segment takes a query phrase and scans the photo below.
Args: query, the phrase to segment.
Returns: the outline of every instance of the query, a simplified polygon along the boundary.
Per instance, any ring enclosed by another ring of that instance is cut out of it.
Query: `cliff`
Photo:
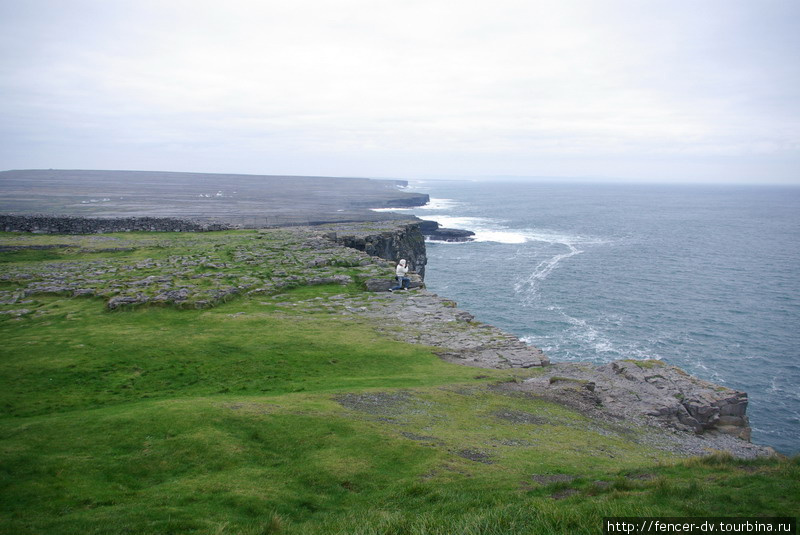
[[[521,383],[510,382],[502,388],[539,395],[581,410],[595,418],[621,420],[632,424],[682,432],[680,440],[670,433],[657,432],[660,442],[683,454],[704,455],[710,448],[724,450],[745,457],[773,454],[772,449],[749,444],[751,431],[746,413],[748,394],[711,383],[692,376],[678,368],[659,361],[618,361],[603,365],[584,363],[551,363],[541,351],[492,326],[475,323],[472,315],[457,308],[456,303],[422,290],[406,295],[388,297],[384,301],[374,300],[358,309],[361,316],[376,320],[386,334],[400,340],[437,347],[440,358],[457,364],[485,368],[540,368],[544,373]],[[342,245],[363,251],[370,255],[393,260],[403,257],[416,260],[425,259],[425,246],[418,223],[409,223],[393,229],[355,228],[338,228],[338,232],[330,237]],[[366,281],[368,289],[384,293],[389,283],[378,281]]]
[[[366,254],[388,260],[395,263],[401,259],[406,259],[410,270],[420,276],[424,281],[425,269],[427,262],[425,239],[420,229],[420,221],[407,221],[387,223],[382,225],[371,224],[367,225],[327,225],[322,228],[329,231],[329,238],[343,246],[365,252]]]
[[[86,218],[164,218],[246,228],[362,221],[385,221],[403,219],[408,217],[386,212],[374,212],[371,208],[406,207],[423,205],[429,201],[429,195],[403,191],[398,187],[408,185],[405,181],[342,177],[291,176],[89,170],[19,170],[0,172],[0,213],[22,215],[68,216]]]

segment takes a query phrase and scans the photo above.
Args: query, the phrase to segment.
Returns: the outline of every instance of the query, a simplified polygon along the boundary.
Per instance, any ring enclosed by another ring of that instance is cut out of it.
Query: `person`
[[[406,275],[409,270],[405,259],[401,259],[397,265],[396,270],[396,278],[398,285],[393,287],[388,290],[393,293],[396,290],[408,290],[410,283],[410,279]]]

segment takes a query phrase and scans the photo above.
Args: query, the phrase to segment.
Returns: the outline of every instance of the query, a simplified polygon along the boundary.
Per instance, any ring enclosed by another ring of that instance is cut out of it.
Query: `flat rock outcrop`
[[[556,363],[544,369],[542,374],[519,383],[508,383],[502,387],[546,397],[603,418],[610,418],[633,425],[646,425],[673,431],[671,442],[680,444],[678,451],[688,450],[689,454],[705,454],[712,450],[725,450],[744,457],[775,454],[771,448],[750,444],[750,426],[746,415],[747,401],[746,393],[708,382],[688,374],[681,369],[656,360],[623,360],[597,366],[587,363]],[[697,440],[676,440],[674,436],[697,437]]]
[[[473,241],[475,233],[469,230],[455,229],[440,227],[438,222],[429,220],[422,220],[419,225],[420,230],[426,238],[433,241],[458,242]]]
[[[2,247],[8,252],[37,251],[58,251],[66,259],[32,264],[7,264],[0,272],[0,281],[7,284],[0,292],[0,304],[23,303],[33,296],[50,294],[78,297],[96,297],[104,299],[109,311],[148,304],[198,308],[210,307],[239,295],[272,294],[294,287],[328,284],[348,285],[355,282],[354,277],[363,280],[381,277],[389,281],[391,269],[386,261],[337,244],[309,228],[292,227],[284,229],[254,231],[234,237],[224,234],[188,235],[180,242],[186,249],[176,248],[171,254],[163,255],[163,250],[176,247],[174,243],[156,234],[125,237],[97,235],[87,236],[59,236],[60,243],[43,246],[26,244],[25,235],[8,237]],[[102,253],[130,252],[135,250],[157,253],[153,258],[134,259],[124,256],[117,258]]]
[[[471,314],[458,308],[455,302],[423,290],[398,291],[393,294],[381,293],[371,296],[367,302],[354,302],[350,308],[355,314],[375,320],[378,330],[397,340],[434,347],[437,355],[444,360],[458,364],[483,368],[529,368],[547,365],[550,361],[540,350],[493,326],[476,322]]]

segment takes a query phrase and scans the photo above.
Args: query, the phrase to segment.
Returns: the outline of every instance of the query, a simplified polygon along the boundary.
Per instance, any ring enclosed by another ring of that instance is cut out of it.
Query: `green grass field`
[[[108,312],[102,298],[36,294],[0,305],[0,393],[0,534],[472,534],[601,533],[603,516],[797,516],[800,493],[800,461],[793,459],[736,460],[722,455],[685,460],[638,443],[636,431],[597,422],[567,408],[535,398],[492,388],[495,383],[537,373],[481,370],[444,363],[427,349],[383,338],[369,322],[324,308],[291,305],[341,295],[360,296],[357,284],[331,285],[284,288],[280,294],[241,295],[207,309],[152,305]],[[78,254],[73,248],[7,251],[0,272],[46,271],[59,264],[89,262],[101,257],[119,266],[152,258],[151,235],[113,236],[132,250]],[[161,235],[157,246],[162,259],[176,252],[190,256],[223,239],[218,235]],[[228,268],[241,277],[275,268],[242,260],[233,251],[227,253]],[[7,295],[24,289],[28,279],[5,277],[0,286]],[[23,243],[63,243],[60,237],[28,236]],[[253,233],[227,233],[226,244],[253,238]],[[0,242],[20,244],[18,235],[1,235]]]

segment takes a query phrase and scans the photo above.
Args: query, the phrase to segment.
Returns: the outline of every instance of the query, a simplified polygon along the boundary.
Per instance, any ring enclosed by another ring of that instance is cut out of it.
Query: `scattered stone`
[[[478,462],[485,464],[494,464],[495,462],[488,453],[483,451],[471,449],[464,449],[453,452],[459,456],[473,461]]]
[[[179,303],[183,302],[187,300],[191,294],[189,288],[181,288],[167,291],[157,295],[153,300],[154,302],[173,303]]]
[[[94,289],[90,288],[79,288],[74,291],[73,294],[74,297],[85,296],[94,296],[96,292],[95,291]]]
[[[0,311],[0,314],[5,315],[10,315],[16,317],[20,317],[27,314],[31,313],[31,310],[27,309],[17,309],[19,310],[14,310]]]

